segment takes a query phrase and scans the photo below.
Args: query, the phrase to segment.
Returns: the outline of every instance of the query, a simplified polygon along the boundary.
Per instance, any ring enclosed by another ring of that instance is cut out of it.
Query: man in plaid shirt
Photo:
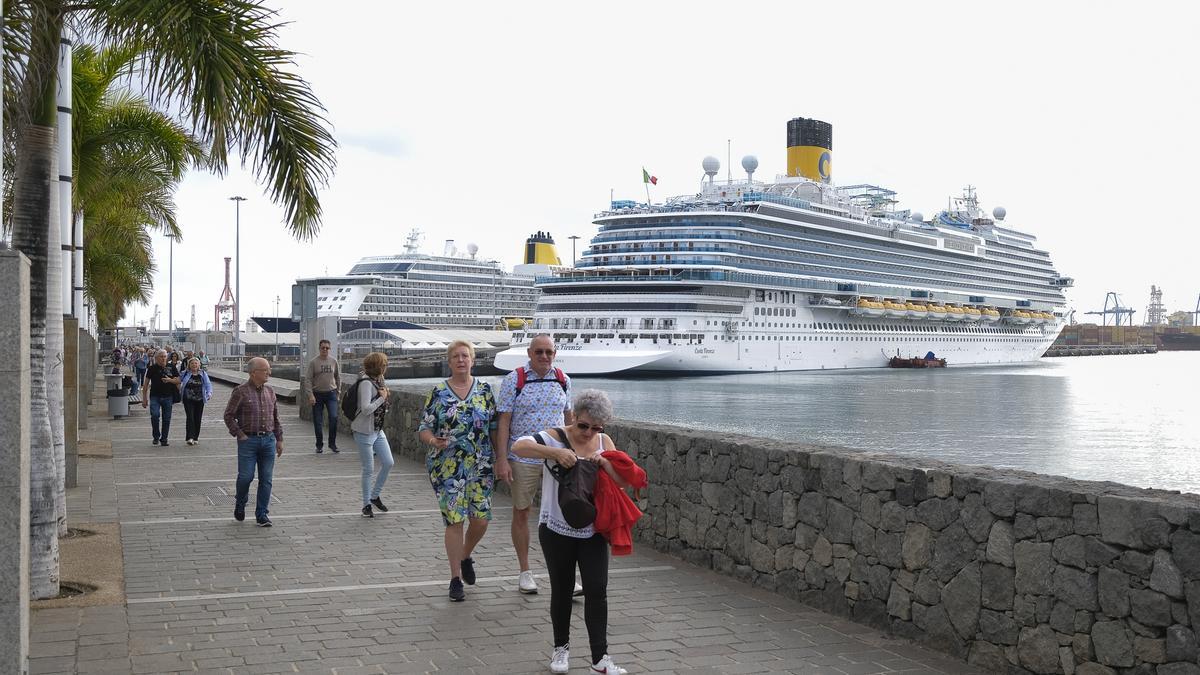
[[[255,515],[259,527],[272,527],[268,515],[274,462],[283,452],[283,436],[278,414],[275,391],[266,384],[272,370],[265,359],[256,357],[249,361],[249,381],[234,389],[224,412],[224,421],[229,431],[238,441],[238,468],[234,516],[237,521],[244,521],[249,488],[257,466],[258,480]]]

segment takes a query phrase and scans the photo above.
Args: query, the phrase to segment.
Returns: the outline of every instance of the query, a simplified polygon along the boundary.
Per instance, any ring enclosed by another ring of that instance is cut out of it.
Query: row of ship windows
[[[731,233],[729,237],[717,237],[721,239],[768,243],[775,242],[788,245],[788,249],[782,251],[776,246],[733,245],[705,244],[696,249],[694,242],[687,242],[684,250],[679,242],[648,244],[635,243],[599,245],[594,248],[599,252],[618,253],[632,252],[636,254],[649,253],[740,252],[739,253],[777,256],[781,253],[809,254],[819,257],[829,257],[815,252],[818,248],[856,259],[872,261],[893,261],[902,263],[907,267],[934,270],[940,273],[955,274],[949,270],[975,271],[983,267],[992,273],[1012,275],[1016,279],[1000,279],[1004,281],[1023,282],[1038,284],[1045,283],[1048,269],[1006,269],[996,264],[973,265],[961,264],[935,257],[910,255],[866,246],[851,246],[804,239],[797,240],[773,236],[737,237]],[[604,264],[609,261],[609,256],[601,255],[600,260]],[[883,264],[884,268],[893,269],[897,266]],[[802,241],[805,248],[797,248]],[[665,255],[666,261],[671,259],[669,255]],[[1012,263],[1013,267],[1025,267]]]
[[[931,325],[914,323],[910,324],[866,324],[825,322],[805,323],[768,323],[748,322],[743,321],[740,325],[744,327],[773,328],[789,328],[825,330],[874,331],[887,331],[925,333],[964,333],[997,334],[1012,334],[1024,332],[1025,329],[1015,329],[979,326],[959,326]],[[721,325],[714,321],[711,325]]]
[[[881,274],[858,270],[853,270],[853,274],[847,274],[845,267],[805,265],[768,261],[757,264],[743,261],[720,259],[711,259],[664,261],[676,265],[725,265],[738,268],[771,271],[782,271],[794,274],[806,274],[824,277],[833,275],[851,281],[872,281],[891,285],[900,284],[927,286],[932,283],[937,283],[941,280],[892,274]],[[1016,292],[1027,293],[1033,296],[1054,301],[1059,300],[1062,295],[1028,288],[1001,287],[970,284],[971,291],[993,291],[1000,294]],[[660,264],[652,255],[649,260],[630,260],[631,256],[625,256],[627,264]],[[960,286],[967,286],[959,281]],[[1045,287],[1049,287],[1048,281]]]
[[[1031,280],[997,279],[976,275],[936,270],[944,278],[938,279],[928,277],[908,276],[924,270],[913,270],[911,266],[892,265],[819,254],[811,254],[806,257],[816,259],[810,264],[801,264],[786,262],[776,258],[752,257],[746,254],[743,261],[740,254],[731,252],[727,255],[694,258],[683,255],[664,255],[660,261],[657,255],[633,255],[600,257],[598,265],[581,265],[581,267],[620,264],[628,265],[643,264],[657,265],[662,264],[694,265],[719,264],[755,269],[779,269],[795,273],[806,272],[828,275],[833,274],[856,279],[868,278],[893,283],[898,279],[905,283],[929,284],[951,280],[977,288],[1001,292],[1028,291],[1030,287],[1047,287],[1051,281],[1047,278]],[[853,266],[873,263],[874,269],[895,270],[886,275]],[[981,285],[985,283],[1004,283],[1013,285],[1000,287]],[[854,273],[847,276],[846,271]]]

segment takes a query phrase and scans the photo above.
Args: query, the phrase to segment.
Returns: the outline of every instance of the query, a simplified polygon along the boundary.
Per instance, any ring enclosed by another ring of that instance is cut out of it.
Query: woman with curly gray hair
[[[607,631],[607,588],[610,551],[608,541],[590,525],[577,529],[568,524],[559,506],[558,496],[559,484],[547,467],[552,462],[568,469],[580,460],[594,462],[622,487],[629,487],[602,454],[615,448],[611,438],[604,434],[604,427],[613,417],[613,406],[605,392],[593,389],[579,392],[573,401],[574,424],[565,428],[550,429],[518,439],[511,449],[516,455],[544,460],[541,504],[538,535],[546,563],[551,586],[551,615],[554,637],[554,646],[550,667],[551,672],[566,673],[569,669],[569,639],[575,571],[578,565],[584,596],[584,615],[591,651],[591,672],[619,675],[627,671],[616,666],[608,654]]]

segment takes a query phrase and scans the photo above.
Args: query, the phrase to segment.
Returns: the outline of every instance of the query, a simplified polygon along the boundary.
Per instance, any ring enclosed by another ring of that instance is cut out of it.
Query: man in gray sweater
[[[312,417],[316,440],[316,453],[323,453],[323,436],[322,411],[328,415],[328,444],[332,452],[338,453],[337,443],[338,401],[340,378],[340,371],[336,358],[330,354],[332,345],[329,340],[320,340],[319,345],[320,355],[310,361],[302,379],[302,387],[307,391],[309,403],[312,407]]]

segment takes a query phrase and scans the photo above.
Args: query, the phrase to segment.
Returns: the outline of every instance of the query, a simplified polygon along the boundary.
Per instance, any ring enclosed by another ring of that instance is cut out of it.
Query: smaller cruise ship
[[[345,331],[361,328],[396,329],[460,329],[505,330],[523,325],[531,319],[540,293],[534,284],[535,274],[546,274],[559,264],[549,233],[539,232],[527,239],[525,261],[513,273],[507,272],[496,261],[478,259],[478,246],[471,244],[461,252],[453,240],[447,240],[442,256],[417,253],[422,233],[414,229],[407,237],[403,254],[365,257],[357,262],[345,275],[303,278],[296,281],[317,286],[317,316],[342,316],[341,329]]]

